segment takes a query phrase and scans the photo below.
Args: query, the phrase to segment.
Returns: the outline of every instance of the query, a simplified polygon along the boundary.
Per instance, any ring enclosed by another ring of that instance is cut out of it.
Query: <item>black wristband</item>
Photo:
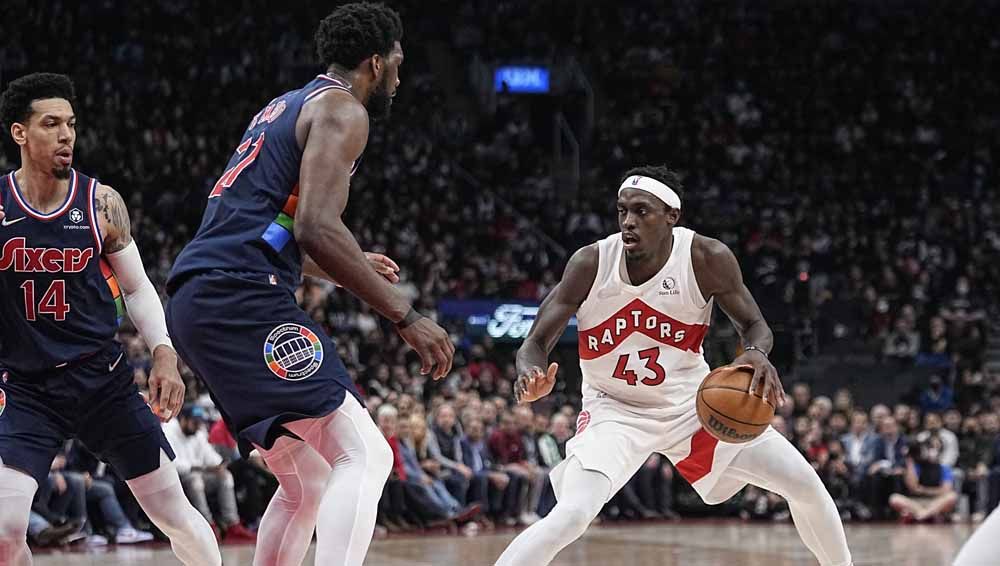
[[[411,306],[410,310],[407,313],[401,321],[395,323],[398,329],[404,329],[412,324],[417,321],[423,318],[423,315]]]
[[[764,358],[768,358],[768,354],[764,351],[756,346],[751,345],[749,346],[744,347],[744,353],[752,351],[756,351],[760,353],[766,357]]]

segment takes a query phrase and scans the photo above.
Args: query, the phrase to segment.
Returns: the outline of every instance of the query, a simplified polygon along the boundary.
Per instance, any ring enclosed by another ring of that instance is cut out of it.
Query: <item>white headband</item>
[[[624,180],[618,191],[619,197],[624,189],[629,188],[637,189],[648,192],[672,208],[681,209],[681,202],[680,198],[675,191],[665,184],[652,178],[638,175],[633,175]]]

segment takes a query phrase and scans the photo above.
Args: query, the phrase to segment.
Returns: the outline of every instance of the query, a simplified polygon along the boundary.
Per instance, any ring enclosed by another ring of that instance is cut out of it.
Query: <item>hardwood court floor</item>
[[[584,537],[563,551],[551,565],[556,566],[799,566],[816,564],[791,525],[729,522],[689,522],[680,523],[634,524],[591,528]],[[848,536],[856,566],[946,566],[973,529],[969,525],[925,526],[879,524],[848,526]],[[472,537],[452,536],[403,536],[374,541],[365,566],[490,566],[516,533],[505,532]],[[35,556],[35,566],[94,566],[175,565],[179,563],[165,546],[151,547],[126,547],[81,553],[60,553]],[[252,546],[228,546],[223,549],[225,566],[252,565]],[[312,565],[311,551],[305,564]]]

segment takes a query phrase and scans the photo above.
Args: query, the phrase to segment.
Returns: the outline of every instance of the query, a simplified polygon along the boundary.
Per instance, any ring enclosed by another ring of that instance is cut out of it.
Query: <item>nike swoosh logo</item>
[[[21,217],[13,220],[9,220],[5,218],[0,224],[4,227],[5,227],[9,226],[26,219],[28,217]]]
[[[123,351],[113,363],[109,364],[109,372],[112,372],[117,366],[124,356],[124,352]]]

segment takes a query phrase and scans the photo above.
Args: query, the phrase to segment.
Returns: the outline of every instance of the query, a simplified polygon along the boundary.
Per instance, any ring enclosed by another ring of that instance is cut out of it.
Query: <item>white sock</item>
[[[206,520],[191,504],[185,495],[176,468],[161,449],[161,463],[157,470],[126,482],[150,520],[168,536],[174,553],[187,566],[221,566],[222,562],[220,551],[214,533]]]
[[[732,479],[752,484],[778,494],[787,500],[795,526],[805,544],[823,566],[850,566],[852,561],[839,513],[833,500],[815,471],[798,451],[784,437],[776,437],[742,450],[733,460],[722,477]]]
[[[284,426],[306,442],[328,464],[322,473],[310,451],[298,450],[291,458],[291,475],[299,477],[297,482],[290,476],[282,480],[283,498],[269,506],[261,526],[270,543],[258,538],[259,553],[274,554],[274,548],[265,548],[263,544],[273,544],[277,533],[283,533],[278,542],[277,556],[287,555],[290,559],[298,554],[302,538],[311,536],[313,519],[317,530],[316,565],[361,566],[367,553],[374,531],[378,503],[393,463],[393,454],[388,444],[368,413],[352,395],[348,394],[342,406],[331,414],[321,418],[296,421]],[[306,500],[297,496],[298,492],[314,492],[320,484],[326,487],[317,510],[314,499]],[[297,524],[286,528],[274,522],[290,518]],[[259,566],[285,563],[254,561]]]
[[[583,468],[578,458],[572,457],[567,463],[562,480],[561,491],[557,504],[547,516],[524,531],[512,542],[496,562],[497,566],[547,566],[561,550],[580,537],[600,511],[611,495],[611,480],[600,472]]]
[[[37,482],[29,475],[5,466],[0,462],[0,564],[7,566],[30,566],[32,562],[31,554],[26,541],[30,510],[33,498],[37,488]]]
[[[991,566],[996,564],[1000,553],[1000,507],[997,507],[963,546],[954,561],[954,566]]]
[[[269,504],[260,522],[254,561],[254,566],[297,566],[302,564],[312,539],[319,513],[319,509],[332,470],[326,460],[307,444],[289,437],[280,437],[271,451],[260,451],[269,469],[279,482],[279,487]]]

